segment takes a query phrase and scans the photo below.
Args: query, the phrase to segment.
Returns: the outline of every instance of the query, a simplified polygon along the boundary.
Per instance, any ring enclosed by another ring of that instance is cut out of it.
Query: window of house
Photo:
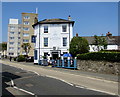
[[[18,50],[20,50],[20,47],[18,47]]]
[[[44,26],[44,33],[48,33],[48,26]]]
[[[18,42],[18,45],[20,45],[20,42]]]
[[[24,27],[23,30],[25,31],[29,31],[29,28],[28,27]]]
[[[14,55],[14,53],[9,53],[9,55]]]
[[[24,38],[25,37],[28,37],[29,35],[29,33],[23,33]]]
[[[36,36],[32,35],[31,37],[31,41],[32,43],[36,43]]]
[[[20,34],[20,32],[17,33]]]
[[[30,19],[30,17],[28,16],[24,16],[24,19]]]
[[[48,47],[48,38],[44,38],[44,47]]]
[[[62,32],[66,32],[67,30],[67,25],[62,25]]]
[[[24,25],[29,25],[29,21],[24,21]]]
[[[10,39],[14,39],[14,37],[10,37]]]
[[[63,52],[63,54],[67,54],[67,52]]]
[[[44,59],[47,59],[48,52],[44,52]]]
[[[15,43],[13,42],[9,42],[9,44],[13,45]]]
[[[27,39],[23,39],[24,44],[25,43],[28,43],[30,41]]]
[[[19,36],[18,39],[21,39]]]
[[[63,46],[67,46],[67,38],[65,37],[63,37]]]
[[[10,29],[13,30],[16,28],[14,26],[10,26]]]
[[[9,47],[10,50],[13,50],[15,48],[13,47]]]
[[[14,34],[14,32],[10,32],[10,34]]]

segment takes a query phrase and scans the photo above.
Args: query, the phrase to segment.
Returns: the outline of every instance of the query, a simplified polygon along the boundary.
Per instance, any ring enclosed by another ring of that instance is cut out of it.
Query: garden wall
[[[77,63],[78,69],[84,71],[93,72],[97,73],[110,74],[118,75],[119,71],[118,66],[120,69],[120,63],[118,62],[113,62],[99,61],[85,60],[79,60],[78,58]]]

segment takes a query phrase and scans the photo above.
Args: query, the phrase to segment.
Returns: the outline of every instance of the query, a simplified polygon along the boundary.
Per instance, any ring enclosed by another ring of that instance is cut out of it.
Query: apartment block
[[[30,43],[31,47],[29,54],[29,56],[34,56],[34,43],[31,42],[32,35],[34,35],[34,30],[32,26],[34,24],[35,20],[35,18],[38,18],[38,14],[34,13],[22,13],[22,29],[23,27],[22,34],[22,39],[21,43],[23,44],[24,43]],[[23,54],[24,56],[25,52],[21,47],[21,54]]]
[[[23,13],[20,15],[22,15],[21,19],[22,21],[17,20],[19,19],[9,19],[8,30],[8,36],[7,51],[7,56],[10,56],[15,57],[19,55],[23,55],[27,54],[25,52],[21,46],[23,43],[30,43],[31,47],[29,54],[29,56],[34,56],[34,43],[31,42],[31,39],[34,34],[34,30],[32,26],[34,24],[35,20],[35,18],[38,18],[38,14],[34,13]]]
[[[7,56],[10,56],[15,57],[19,55],[20,54],[21,42],[21,24],[19,24],[19,20],[17,19],[9,19],[8,30],[8,36],[7,49]]]

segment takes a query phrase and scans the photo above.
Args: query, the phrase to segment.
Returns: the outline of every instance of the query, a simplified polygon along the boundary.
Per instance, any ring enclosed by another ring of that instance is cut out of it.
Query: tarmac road
[[[22,93],[18,95],[23,95],[27,94],[27,95],[29,94],[30,96],[30,93],[34,95],[97,95],[101,96],[99,95],[104,95],[104,97],[114,97],[116,96],[111,96],[108,94],[104,93],[91,90],[76,86],[77,85],[73,85],[63,82],[63,81],[48,77],[44,76],[38,75],[35,73],[31,71],[27,71],[19,68],[17,68],[3,64],[2,67],[2,76],[9,78],[11,78],[13,80],[15,87],[16,87],[23,90],[28,91],[26,92],[20,92]],[[11,94],[17,94],[13,92],[16,92],[11,90],[13,89],[10,89],[8,90],[12,92]],[[9,80],[8,83],[10,82]],[[3,93],[4,95],[4,92]]]

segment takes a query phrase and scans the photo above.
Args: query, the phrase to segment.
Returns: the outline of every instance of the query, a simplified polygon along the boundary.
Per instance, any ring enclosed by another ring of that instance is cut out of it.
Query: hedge
[[[109,61],[116,62],[120,62],[120,52],[110,52],[106,51],[108,52],[102,51],[98,52],[94,52],[82,54],[78,54],[77,57],[78,59],[85,60],[100,60]]]
[[[18,63],[19,62],[21,62],[25,61],[25,56],[23,55],[19,55],[17,58]]]

